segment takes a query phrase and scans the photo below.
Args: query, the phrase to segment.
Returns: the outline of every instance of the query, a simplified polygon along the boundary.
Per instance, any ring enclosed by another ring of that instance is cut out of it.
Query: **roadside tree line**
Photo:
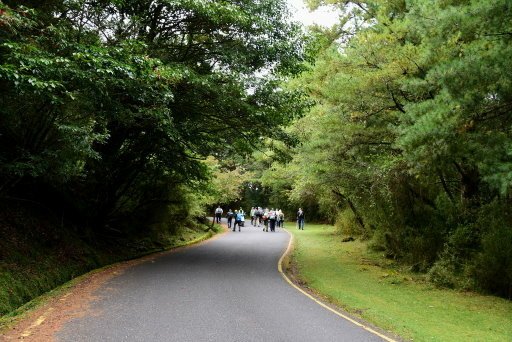
[[[80,223],[92,231],[145,231],[148,222],[183,220],[187,217],[202,214],[194,199],[210,189],[207,182],[210,171],[202,160],[210,155],[220,158],[228,154],[246,155],[266,136],[286,141],[289,137],[282,129],[302,108],[302,94],[278,88],[281,81],[299,72],[304,58],[301,32],[298,26],[288,21],[289,14],[284,1],[144,1],[140,0],[100,1],[86,0],[6,1],[0,2],[0,196],[6,203],[38,203],[65,220]],[[265,130],[271,123],[277,129]]]
[[[262,177],[263,184],[272,189],[274,197],[320,209],[324,219],[335,221],[343,232],[371,239],[370,246],[410,266],[413,270],[427,273],[430,280],[442,286],[477,289],[512,298],[512,218],[511,203],[512,165],[512,72],[512,4],[508,1],[408,1],[398,0],[376,1],[327,1],[309,1],[312,6],[335,4],[342,13],[339,25],[331,29],[313,28],[310,33],[309,51],[316,54],[316,61],[311,70],[289,84],[290,88],[305,89],[316,103],[308,114],[294,123],[289,132],[300,137],[300,145],[280,150],[289,161],[275,161]]]

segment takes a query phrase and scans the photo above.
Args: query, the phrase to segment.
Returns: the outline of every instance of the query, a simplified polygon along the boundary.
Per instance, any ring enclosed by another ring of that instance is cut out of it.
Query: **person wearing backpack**
[[[259,206],[256,210],[255,215],[255,226],[257,221],[257,227],[260,227],[262,222],[263,213],[263,209],[260,207]]]
[[[268,217],[269,211],[268,213],[268,208],[264,208],[266,209],[263,212],[262,221],[263,219],[263,231],[269,232],[268,231]]]
[[[277,227],[282,228],[284,228],[284,215],[281,209],[280,208],[277,212],[277,219],[276,224],[277,222]]]
[[[275,232],[276,221],[277,217],[276,215],[276,211],[272,208],[269,213],[269,224],[270,230],[271,232]]]
[[[236,229],[236,225],[238,225],[238,229],[239,233],[241,230],[241,226],[243,226],[245,221],[244,212],[242,211],[235,211],[236,215],[235,216],[235,223],[233,227],[233,231],[237,230]]]

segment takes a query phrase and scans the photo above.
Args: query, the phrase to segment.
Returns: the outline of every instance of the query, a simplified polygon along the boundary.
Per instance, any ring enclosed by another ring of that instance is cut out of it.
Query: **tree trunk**
[[[477,200],[478,191],[479,191],[480,176],[478,171],[476,168],[470,167],[470,168],[462,166],[456,162],[454,162],[454,165],[461,177],[461,200],[466,202],[471,201]]]
[[[349,207],[354,214],[356,219],[356,220],[363,230],[364,230],[365,226],[364,222],[362,218],[362,217],[352,201],[346,196],[337,190],[333,189],[332,192],[340,198],[345,201],[346,201]]]

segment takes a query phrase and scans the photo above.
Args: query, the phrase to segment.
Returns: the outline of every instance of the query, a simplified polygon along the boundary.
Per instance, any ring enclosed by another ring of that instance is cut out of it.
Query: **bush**
[[[482,250],[477,256],[473,272],[476,279],[477,283],[480,288],[505,297],[512,299],[512,228],[504,223],[493,227],[484,237],[482,241]]]
[[[367,238],[367,234],[366,230],[362,228],[356,220],[354,213],[349,209],[345,209],[337,214],[335,221],[335,226],[337,232],[343,235],[360,237]]]
[[[429,271],[427,275],[427,280],[435,285],[439,287],[450,288],[455,288],[458,281],[457,277],[454,274],[453,264],[448,260],[442,258],[433,265]]]
[[[512,218],[505,200],[496,200],[477,209],[460,210],[459,219],[461,223],[449,235],[443,249],[438,259],[428,273],[428,279],[436,285],[442,287],[472,289],[488,292],[512,299]]]
[[[474,280],[469,275],[469,270],[471,269],[471,265],[467,260],[463,260],[455,253],[455,249],[447,243],[440,257],[429,270],[427,274],[427,280],[438,287],[447,288],[472,289],[474,288]]]
[[[386,240],[384,232],[380,229],[379,229],[374,232],[374,233],[368,245],[369,249],[376,252],[382,252],[386,251]]]

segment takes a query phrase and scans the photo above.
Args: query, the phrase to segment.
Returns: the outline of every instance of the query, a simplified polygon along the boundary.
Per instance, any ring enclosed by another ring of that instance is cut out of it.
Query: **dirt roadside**
[[[142,263],[149,262],[164,254],[162,253],[154,255],[147,256],[140,259],[124,262],[110,266],[100,271],[92,272],[84,276],[84,280],[74,285],[55,296],[52,296],[40,306],[19,318],[6,330],[1,331],[0,341],[11,341],[18,340],[40,342],[50,342],[55,341],[54,335],[69,320],[87,315],[92,315],[99,314],[90,311],[90,303],[98,298],[93,294],[97,289],[111,279],[124,273],[126,269]]]

